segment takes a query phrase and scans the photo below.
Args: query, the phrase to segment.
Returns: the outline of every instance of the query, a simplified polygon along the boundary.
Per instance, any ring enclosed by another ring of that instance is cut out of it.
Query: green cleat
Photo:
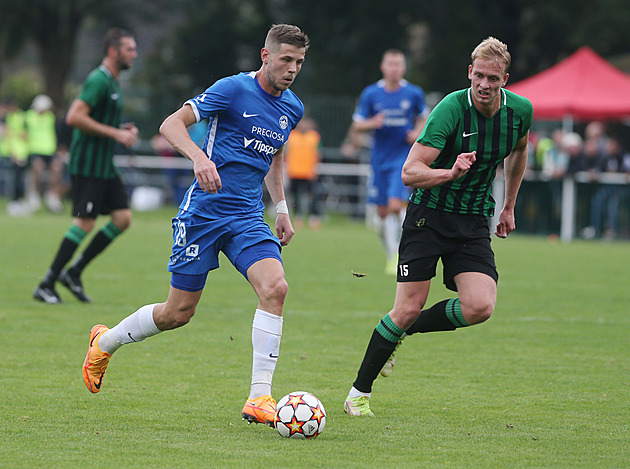
[[[401,344],[405,336],[404,334],[398,342],[394,350],[380,371],[380,375],[384,377],[390,376],[393,371],[394,365],[395,367],[396,355],[397,351]]]
[[[353,416],[374,416],[374,413],[370,410],[369,397],[365,396],[359,396],[354,398],[347,398],[344,404],[344,411],[349,414]]]

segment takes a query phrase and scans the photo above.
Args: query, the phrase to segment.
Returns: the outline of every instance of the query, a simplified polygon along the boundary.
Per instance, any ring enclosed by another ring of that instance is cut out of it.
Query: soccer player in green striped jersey
[[[65,121],[74,128],[70,151],[69,171],[72,179],[73,223],[65,235],[49,269],[33,294],[35,299],[49,304],[60,303],[61,299],[55,289],[55,284],[58,280],[65,286],[82,302],[90,302],[90,298],[84,292],[80,276],[86,265],[105,249],[115,237],[122,233],[130,224],[132,218],[126,191],[113,160],[115,143],[130,147],[136,141],[138,130],[133,124],[121,124],[123,102],[118,80],[120,72],[131,68],[137,55],[135,39],[130,32],[116,28],[108,31],[105,38],[105,56],[100,66],[91,72],[84,83],[81,94],[71,105]],[[81,242],[94,227],[97,215],[109,214],[112,220],[96,234],[86,248],[77,258],[70,268],[62,270],[71,259]]]
[[[420,332],[448,331],[481,323],[490,318],[496,303],[498,275],[491,246],[488,219],[494,212],[495,202],[492,197],[491,188],[498,167],[503,161],[505,177],[505,197],[495,233],[500,238],[506,238],[515,228],[514,206],[526,166],[529,129],[533,118],[533,109],[529,100],[504,89],[511,60],[507,45],[490,36],[474,49],[467,72],[472,87],[449,94],[432,111],[418,140],[413,144],[402,170],[403,182],[414,189],[407,209],[399,251],[396,298],[393,309],[380,321],[373,333],[356,379],[343,407],[351,415],[371,416],[370,401],[372,385],[379,373],[386,377],[391,373],[397,348],[405,336]],[[437,260],[442,260],[444,285],[459,296],[441,301],[423,310],[428,296],[431,280],[436,274]]]

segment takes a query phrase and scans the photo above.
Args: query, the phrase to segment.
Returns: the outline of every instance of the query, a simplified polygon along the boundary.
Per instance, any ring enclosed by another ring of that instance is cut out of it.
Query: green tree
[[[92,0],[0,0],[0,60],[14,57],[21,53],[26,44],[30,42],[34,43],[38,52],[41,71],[44,81],[45,91],[59,107],[63,106],[64,90],[74,60],[78,35],[87,19],[94,19],[103,31],[112,26],[129,28],[134,21],[144,20],[148,21],[156,19],[156,12],[164,12],[161,8],[166,5],[177,6],[181,0],[153,0],[150,12],[145,3],[140,0],[110,0],[106,1]],[[0,81],[4,71],[0,69]]]
[[[257,70],[260,65],[260,51],[263,46],[266,34],[273,21],[272,9],[274,2],[263,0],[220,0],[204,3],[202,9],[196,0],[185,0],[182,10],[186,12],[183,21],[159,41],[152,54],[148,57],[146,66],[138,79],[146,83],[151,97],[149,105],[150,122],[146,126],[157,129],[161,121],[185,100],[204,90],[220,78],[243,71]]]

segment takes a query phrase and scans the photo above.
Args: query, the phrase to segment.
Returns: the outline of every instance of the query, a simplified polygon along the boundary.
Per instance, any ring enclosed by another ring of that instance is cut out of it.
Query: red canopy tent
[[[630,77],[611,65],[589,48],[584,46],[568,57],[545,71],[507,87],[511,91],[530,99],[534,108],[534,117],[538,119],[589,120],[621,120],[630,116]]]

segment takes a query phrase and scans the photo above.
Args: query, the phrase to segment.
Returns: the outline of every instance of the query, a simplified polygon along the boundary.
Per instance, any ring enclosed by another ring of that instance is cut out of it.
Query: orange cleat
[[[111,356],[110,354],[101,351],[98,345],[98,338],[109,329],[103,325],[96,325],[91,329],[89,347],[83,367],[83,376],[86,386],[91,393],[98,393],[101,387],[103,378]]]
[[[242,411],[242,416],[243,420],[247,420],[248,424],[255,423],[264,423],[274,428],[274,418],[276,407],[276,402],[271,396],[266,395],[255,399],[248,399]]]

